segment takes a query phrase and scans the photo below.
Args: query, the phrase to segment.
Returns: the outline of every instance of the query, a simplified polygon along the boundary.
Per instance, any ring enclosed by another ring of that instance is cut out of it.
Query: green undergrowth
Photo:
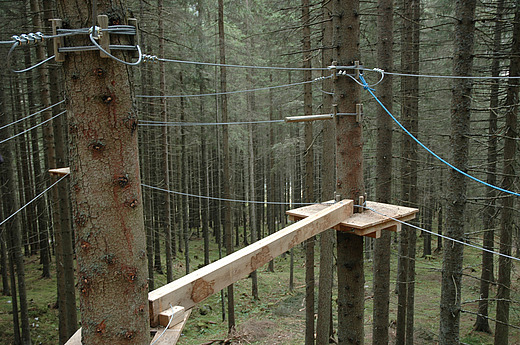
[[[305,320],[304,300],[305,288],[304,276],[305,272],[304,251],[300,245],[294,249],[295,256],[294,290],[289,290],[289,254],[275,258],[274,272],[268,272],[267,265],[258,270],[259,300],[254,300],[251,294],[251,280],[248,276],[240,280],[234,285],[236,330],[233,334],[227,335],[227,320],[222,319],[222,293],[217,293],[195,307],[187,323],[179,344],[189,345],[202,344],[215,340],[229,340],[235,344],[303,344]],[[418,238],[418,245],[416,265],[415,332],[414,344],[435,344],[438,339],[442,252],[422,259],[422,238]],[[33,344],[58,344],[58,313],[54,307],[57,299],[55,273],[51,279],[42,279],[38,257],[26,258],[26,274],[30,321]],[[462,290],[463,310],[477,312],[481,256],[478,250],[466,248],[464,256],[464,274]],[[492,344],[494,336],[472,331],[476,316],[469,313],[461,313],[461,341],[466,344],[477,345]],[[12,299],[8,296],[0,296],[0,345],[12,344]],[[365,261],[365,325],[366,343],[371,343],[372,323],[372,261],[369,257]],[[394,291],[397,267],[397,244],[393,242],[391,262],[390,338],[392,344],[395,333],[395,324],[397,308],[397,296]],[[510,324],[520,325],[520,265],[514,263],[513,268],[511,300],[515,301],[511,306]],[[190,243],[190,267],[196,268],[203,263],[203,239],[194,238]],[[179,252],[174,262],[175,279],[185,274],[184,256]],[[520,344],[520,330],[510,329],[510,344]],[[166,283],[166,275],[155,273],[155,288]],[[316,241],[316,292],[318,285],[319,247]],[[218,259],[218,250],[212,242],[211,255],[212,262]],[[490,317],[495,318],[495,302],[490,302]],[[336,308],[336,287],[333,292],[333,307]],[[491,298],[496,292],[496,285],[491,288]],[[494,322],[490,322],[491,329],[494,330]],[[499,266],[495,257],[495,269]]]

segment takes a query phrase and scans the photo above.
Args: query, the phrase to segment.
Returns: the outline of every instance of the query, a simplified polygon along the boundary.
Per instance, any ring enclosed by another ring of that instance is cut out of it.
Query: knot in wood
[[[103,69],[101,68],[96,68],[94,71],[95,75],[100,78],[105,76],[105,73]]]
[[[138,200],[136,199],[132,199],[134,200],[128,201],[124,204],[127,204],[125,205],[131,208],[136,208],[138,205]]]
[[[121,188],[123,188],[127,186],[129,182],[129,179],[127,175],[121,175],[117,177],[115,181]]]
[[[106,331],[106,327],[105,320],[104,320],[99,324],[97,325],[96,329],[96,333],[100,334],[104,334]]]
[[[99,142],[95,142],[90,145],[91,149],[97,152],[102,152],[104,150],[105,146],[103,143]]]
[[[109,104],[111,103],[113,99],[111,95],[104,95],[103,97],[102,95],[102,100],[105,104]]]

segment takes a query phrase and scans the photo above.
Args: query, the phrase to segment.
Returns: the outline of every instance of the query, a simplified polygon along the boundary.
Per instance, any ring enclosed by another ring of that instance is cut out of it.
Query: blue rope
[[[368,91],[379,104],[387,113],[400,128],[417,143],[423,148],[437,159],[449,167],[453,169],[459,173],[477,182],[494,189],[510,194],[517,196],[520,196],[520,193],[510,191],[488,183],[477,178],[465,172],[454,166],[445,160],[435,153],[421,142],[400,123],[383,104],[377,97],[374,93],[372,88],[369,87],[361,73],[359,77],[363,84],[363,88]]]

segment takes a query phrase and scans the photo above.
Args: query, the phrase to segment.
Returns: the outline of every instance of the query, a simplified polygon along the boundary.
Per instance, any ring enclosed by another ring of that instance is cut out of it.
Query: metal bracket
[[[337,62],[335,61],[333,61],[330,67],[330,68],[332,71],[332,79],[335,80],[338,78],[337,74],[337,70],[336,65],[337,67]]]
[[[356,104],[356,120],[358,123],[362,123],[363,117],[363,104]]]

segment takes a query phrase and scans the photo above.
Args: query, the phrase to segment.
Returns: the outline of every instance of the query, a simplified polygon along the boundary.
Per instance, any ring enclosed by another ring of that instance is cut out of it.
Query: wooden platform
[[[336,230],[350,232],[360,236],[366,236],[378,239],[381,235],[381,230],[400,231],[401,227],[401,223],[391,218],[403,221],[414,219],[418,209],[381,203],[368,201],[365,207],[376,210],[374,211],[365,209],[362,213],[355,213],[344,220],[338,225],[333,228]],[[308,217],[331,206],[332,201],[326,203],[310,205],[287,211],[290,220],[297,221]]]

